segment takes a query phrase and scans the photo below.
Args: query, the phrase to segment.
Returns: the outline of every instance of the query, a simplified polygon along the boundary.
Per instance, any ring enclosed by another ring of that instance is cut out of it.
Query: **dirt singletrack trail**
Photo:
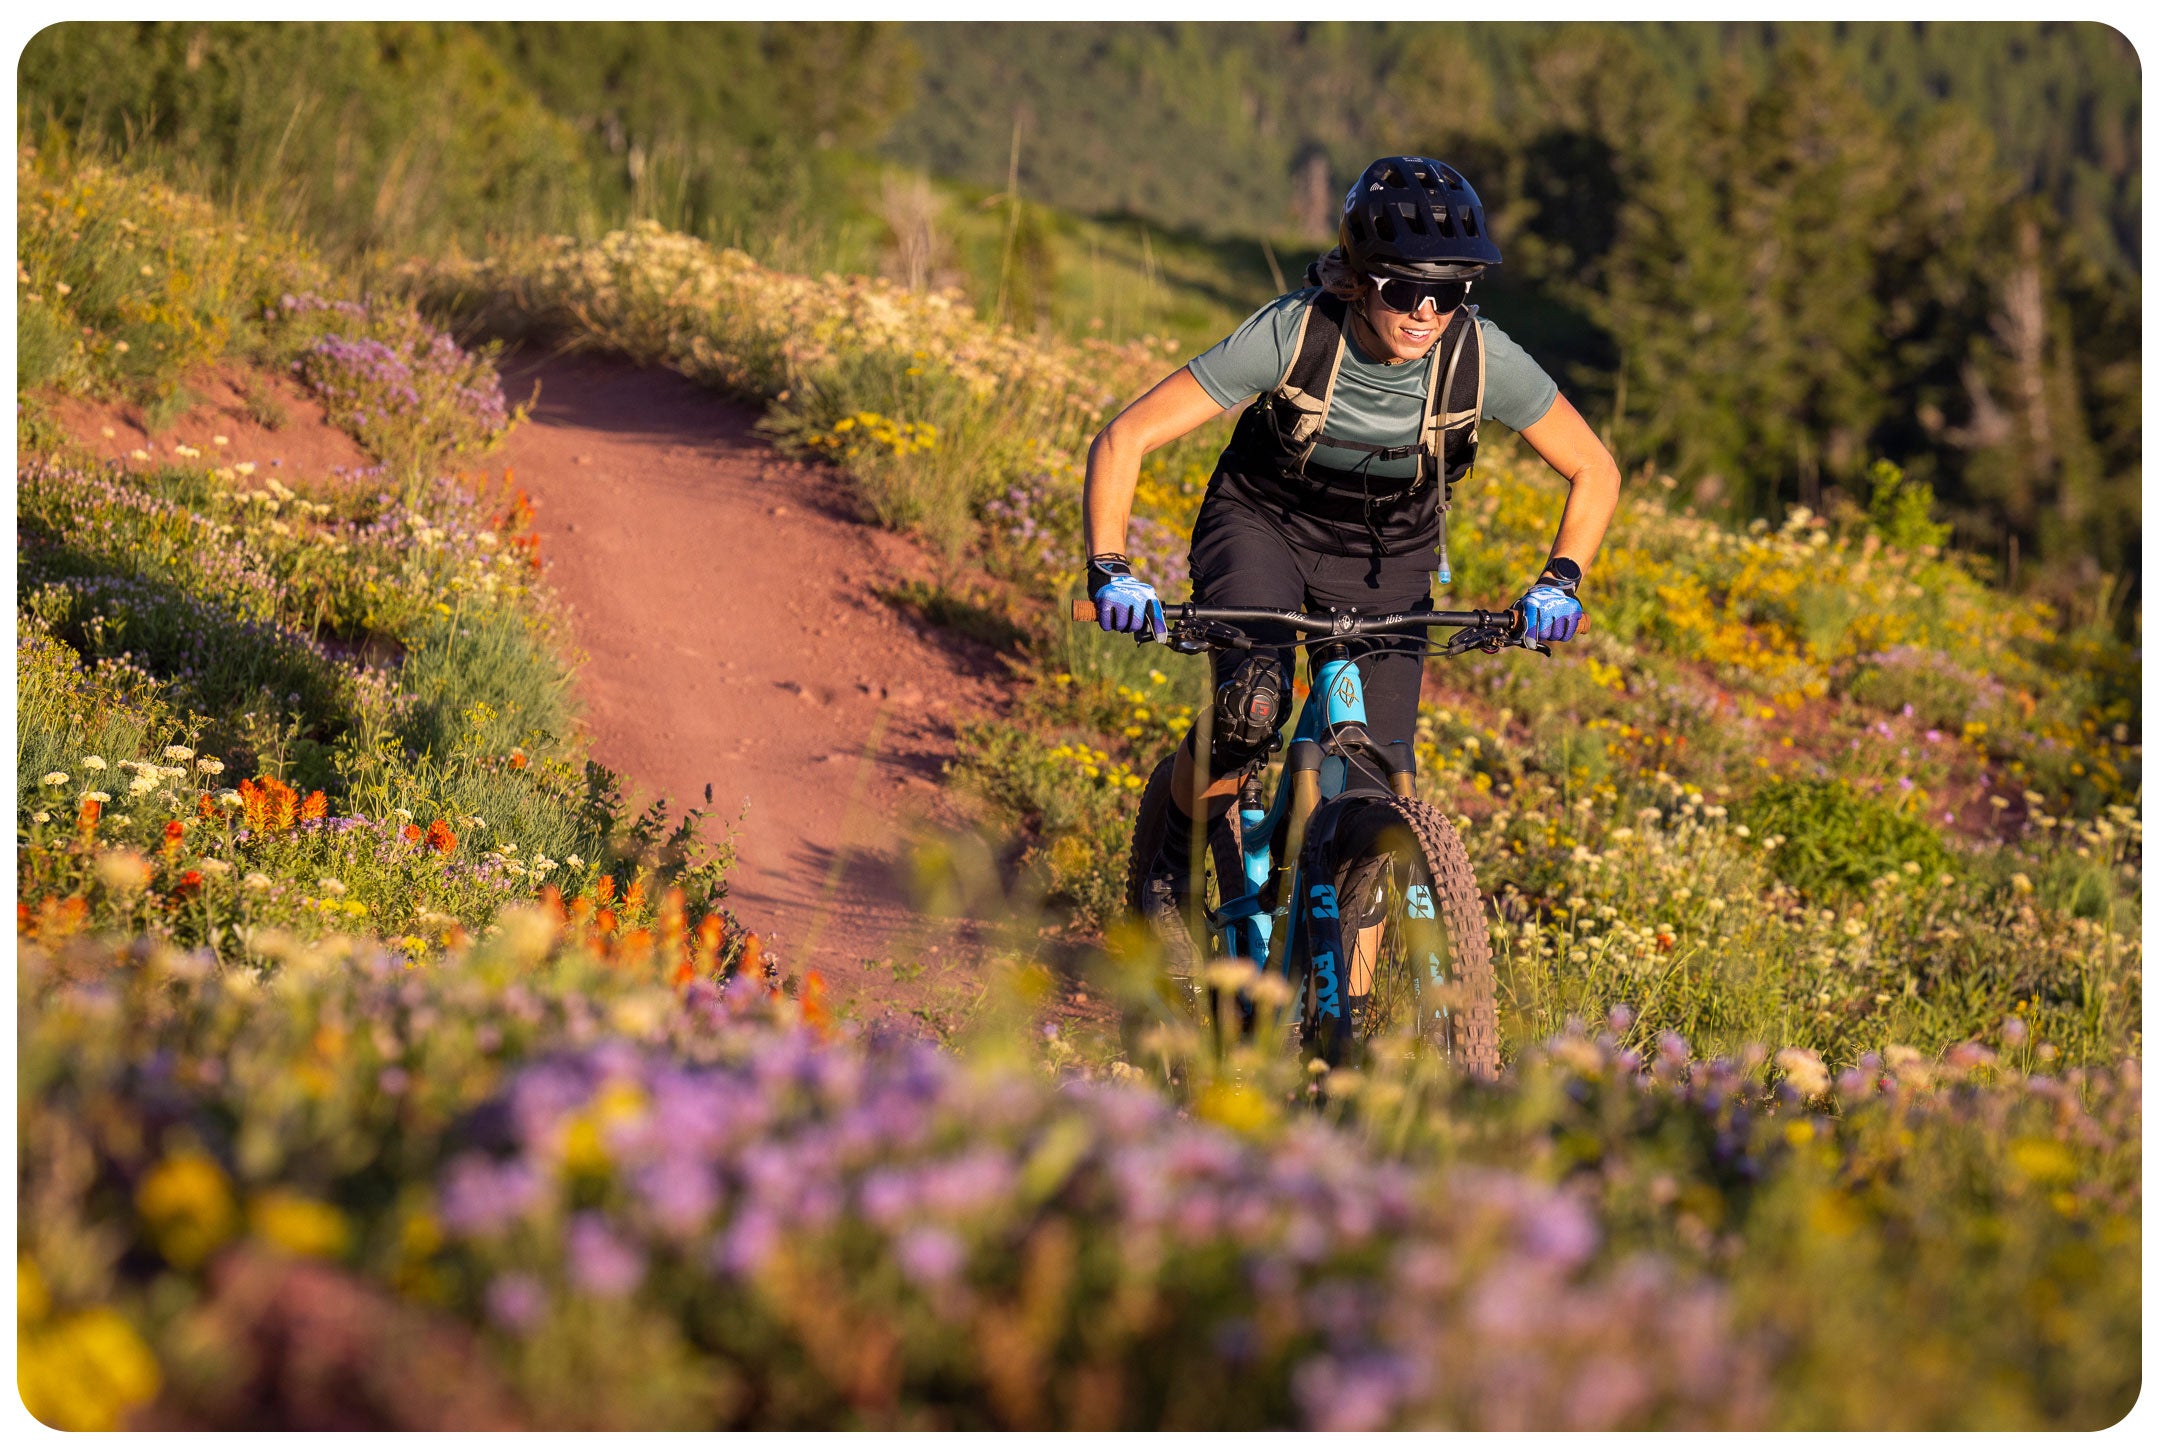
[[[929,559],[908,540],[855,520],[840,481],[823,468],[782,458],[751,430],[757,416],[672,373],[609,359],[526,352],[504,358],[505,393],[523,398],[540,382],[538,405],[493,457],[532,498],[546,573],[586,657],[575,681],[594,755],[644,797],[664,796],[733,828],[738,850],[729,903],[789,971],[818,970],[834,1003],[869,1019],[916,1014],[935,1028],[974,991],[967,935],[917,916],[906,901],[904,839],[911,825],[959,818],[941,775],[959,721],[993,710],[1004,694],[995,659],[983,648],[923,625],[878,597],[877,589],[930,573]]]

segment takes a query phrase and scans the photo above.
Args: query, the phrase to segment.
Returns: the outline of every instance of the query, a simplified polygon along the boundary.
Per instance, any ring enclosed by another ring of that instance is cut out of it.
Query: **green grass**
[[[189,404],[189,380],[210,364],[292,363],[339,423],[388,469],[401,498],[323,476],[263,472],[242,457],[173,448],[159,463],[101,467],[78,451],[29,399],[18,480],[18,853],[27,931],[53,938],[109,927],[143,930],[261,965],[270,931],[362,931],[424,955],[488,926],[503,903],[547,888],[594,906],[617,894],[624,934],[654,919],[669,885],[687,891],[692,923],[722,895],[725,854],[700,847],[694,822],[628,811],[613,778],[584,759],[569,698],[570,671],[523,541],[530,508],[500,487],[487,496],[451,467],[484,451],[518,417],[501,406],[490,355],[463,351],[410,309],[314,262],[297,238],[262,232],[136,175],[33,156],[20,169],[28,294],[83,338],[58,364],[33,366],[24,383],[143,401],[153,419]],[[293,786],[283,813],[241,786]]]

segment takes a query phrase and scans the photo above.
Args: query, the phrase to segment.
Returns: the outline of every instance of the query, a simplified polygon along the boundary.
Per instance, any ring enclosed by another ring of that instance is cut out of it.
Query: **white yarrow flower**
[[[343,882],[333,877],[325,876],[320,879],[319,886],[326,893],[333,896],[340,896],[346,893],[347,887]]]
[[[41,779],[43,785],[56,787],[66,785],[70,778],[66,772],[55,771],[44,774]]]
[[[81,799],[88,801],[94,801],[101,804],[110,803],[111,797],[108,793],[101,790],[93,790],[83,793]]]
[[[178,745],[171,745],[164,748],[163,753],[166,759],[176,761],[186,761],[194,758],[195,752],[189,747]]]
[[[82,764],[85,769],[93,771],[100,771],[106,769],[107,764],[102,757],[93,754],[82,757]]]

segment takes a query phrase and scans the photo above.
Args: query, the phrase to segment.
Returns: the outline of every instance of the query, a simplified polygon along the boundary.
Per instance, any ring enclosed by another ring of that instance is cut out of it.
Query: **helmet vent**
[[[1379,183],[1391,188],[1402,188],[1406,186],[1407,182],[1399,166],[1389,165],[1379,178]]]
[[[1379,239],[1385,242],[1394,242],[1398,237],[1398,229],[1394,222],[1394,217],[1383,209],[1374,219],[1374,229]]]
[[[1405,202],[1401,203],[1397,207],[1402,214],[1411,232],[1421,236],[1429,233],[1425,213],[1425,208]]]
[[[1478,234],[1478,230],[1475,211],[1469,207],[1458,207],[1458,213],[1462,224],[1463,232],[1466,237],[1475,238]]]

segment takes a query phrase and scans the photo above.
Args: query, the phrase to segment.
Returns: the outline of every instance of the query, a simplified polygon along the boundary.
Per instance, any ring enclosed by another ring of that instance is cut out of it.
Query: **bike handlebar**
[[[1325,615],[1267,609],[1199,606],[1186,603],[1164,606],[1165,621],[1171,626],[1217,622],[1278,624],[1305,635],[1351,637],[1429,629],[1435,627],[1515,627],[1521,618],[1518,611],[1425,611],[1366,617],[1346,613]],[[1092,623],[1099,620],[1095,601],[1082,599],[1071,602],[1072,621]]]

